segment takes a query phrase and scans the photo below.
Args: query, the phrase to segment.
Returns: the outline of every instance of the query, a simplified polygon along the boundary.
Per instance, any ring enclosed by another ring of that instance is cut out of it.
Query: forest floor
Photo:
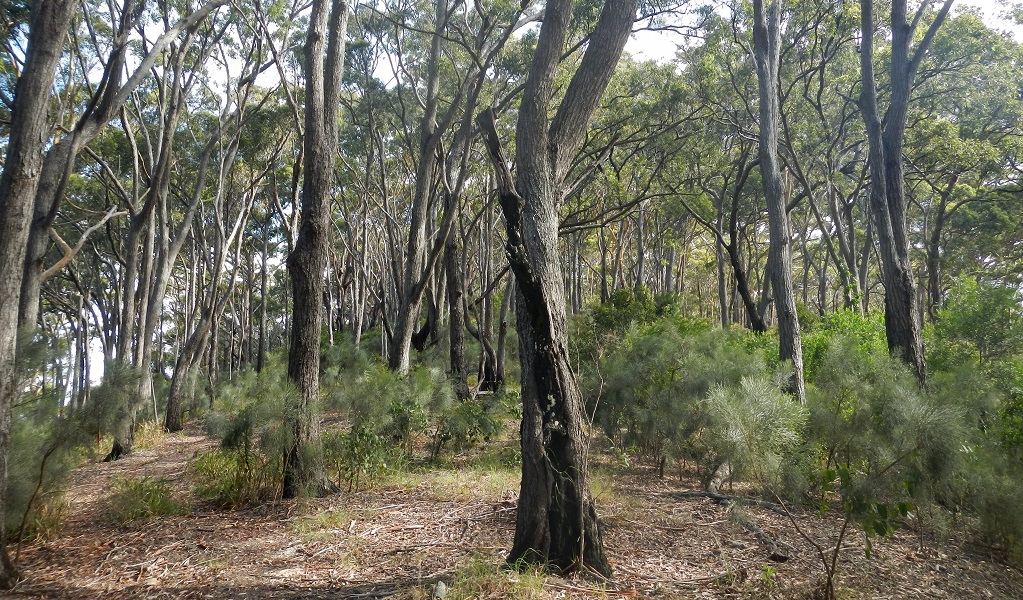
[[[26,579],[8,594],[17,598],[263,598],[402,599],[431,598],[437,581],[445,581],[448,598],[815,598],[824,568],[807,536],[824,549],[833,547],[842,520],[799,508],[792,519],[760,506],[729,507],[684,492],[701,489],[695,474],[685,472],[661,480],[650,467],[615,463],[610,456],[596,456],[592,485],[616,579],[608,583],[587,575],[565,578],[504,570],[502,564],[514,531],[518,471],[491,456],[455,457],[448,465],[382,477],[360,491],[319,499],[277,502],[240,510],[221,510],[194,497],[189,462],[198,453],[216,445],[193,426],[181,434],[159,436],[155,445],[114,463],[90,462],[76,471],[66,492],[70,512],[61,531],[47,539],[22,546],[18,563]],[[865,556],[863,535],[858,530],[846,536],[838,566],[839,597],[848,599],[915,598],[1023,598],[1023,572],[955,530],[920,535],[907,529],[875,542],[870,559]],[[115,524],[109,517],[111,484],[116,478],[166,478],[178,499],[190,507],[187,515],[163,517],[131,528]],[[771,561],[771,550],[742,521],[777,539],[786,562]]]

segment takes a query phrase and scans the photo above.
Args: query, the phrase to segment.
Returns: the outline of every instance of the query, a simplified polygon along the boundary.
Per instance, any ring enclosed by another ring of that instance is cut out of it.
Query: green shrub
[[[69,475],[86,457],[100,435],[110,432],[125,413],[131,396],[137,388],[138,376],[133,370],[107,365],[102,385],[94,387],[82,411],[63,406],[65,389],[41,385],[43,369],[56,360],[55,352],[62,350],[47,338],[40,336],[33,339],[24,339],[19,342],[16,389],[20,390],[12,408],[5,509],[5,522],[12,540],[25,540],[59,527],[62,489]]]
[[[436,431],[454,403],[454,391],[442,370],[422,366],[415,368],[404,378],[379,363],[373,363],[362,372],[349,374],[343,385],[329,391],[336,406],[344,412],[351,422],[353,431],[359,429],[392,439],[398,443],[406,455],[411,455],[416,436]]]
[[[878,355],[887,351],[887,343],[885,335],[884,316],[879,312],[863,316],[858,311],[848,310],[840,310],[815,320],[813,326],[805,327],[802,333],[802,342],[806,381],[811,382],[816,380],[832,342],[835,338],[845,338],[853,341],[858,351],[864,356]]]
[[[241,451],[221,448],[199,454],[192,461],[190,467],[194,475],[195,491],[200,498],[212,502],[219,507],[233,509],[275,499],[280,496],[281,468],[281,459],[271,459],[260,453],[245,454]]]
[[[285,376],[283,365],[274,363],[260,373],[249,371],[240,372],[235,379],[220,386],[214,410],[206,415],[205,424],[209,435],[220,440],[220,449],[200,455],[191,463],[196,475],[196,490],[199,496],[220,506],[234,508],[276,498],[280,492],[280,483],[283,477],[283,458],[292,445],[293,436],[289,411],[292,404],[291,399],[298,392]]]
[[[806,409],[780,390],[780,382],[760,376],[744,376],[738,385],[717,385],[712,389],[705,402],[708,418],[706,441],[720,462],[728,462],[733,477],[749,478],[761,484],[772,484],[779,477],[783,456],[790,448],[798,446],[807,416]]]
[[[358,489],[360,485],[386,473],[393,457],[390,447],[385,438],[361,425],[356,425],[346,432],[326,432],[322,439],[325,461],[330,472],[335,473],[338,487],[346,486],[349,491]]]
[[[710,424],[705,399],[715,386],[737,386],[746,376],[762,376],[767,372],[762,353],[747,350],[744,346],[743,334],[719,329],[690,331],[688,322],[681,324],[673,319],[665,319],[643,328],[630,331],[622,344],[601,363],[599,377],[584,384],[598,423],[618,447],[636,448],[663,462],[670,459],[693,458],[699,460],[707,456],[709,450],[700,433]]]
[[[809,423],[806,448],[801,453],[816,459],[802,464],[814,470],[809,479],[818,483],[822,510],[827,508],[831,490],[841,495],[841,507],[846,516],[860,523],[867,535],[890,533],[894,519],[914,506],[929,502],[947,490],[959,471],[968,436],[964,408],[920,392],[916,380],[902,363],[885,353],[865,353],[856,338],[838,337],[833,339],[820,368],[815,386],[808,395]]]
[[[606,332],[623,333],[631,324],[645,324],[653,321],[659,316],[657,312],[658,307],[653,296],[645,285],[637,288],[613,290],[606,301],[595,304],[589,310],[590,316],[598,329]]]
[[[447,412],[436,432],[434,442],[433,459],[438,458],[442,448],[450,442],[456,451],[467,450],[489,441],[503,430],[503,422],[494,416],[493,412],[477,400],[471,399],[459,403]]]
[[[149,521],[155,518],[163,516],[187,514],[188,508],[173,498],[168,480],[159,478],[144,477],[139,479],[114,479],[113,484],[113,491],[108,501],[107,515],[116,523],[123,525],[133,525]]]
[[[944,306],[938,313],[932,333],[933,346],[930,358],[932,368],[947,369],[974,358],[982,364],[1023,352],[1023,298],[1015,287],[968,278],[956,280],[948,296]]]

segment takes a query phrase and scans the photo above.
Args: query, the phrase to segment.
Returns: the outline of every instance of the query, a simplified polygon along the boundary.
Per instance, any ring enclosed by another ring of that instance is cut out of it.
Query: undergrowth
[[[168,480],[161,478],[143,477],[138,479],[124,478],[116,478],[112,483],[113,490],[108,500],[107,516],[116,524],[130,526],[142,524],[163,516],[182,515],[189,513],[188,507],[174,498]]]

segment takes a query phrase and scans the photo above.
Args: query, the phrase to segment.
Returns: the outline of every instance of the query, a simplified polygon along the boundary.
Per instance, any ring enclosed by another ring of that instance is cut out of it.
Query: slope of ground
[[[448,598],[654,597],[659,598],[812,598],[823,571],[817,551],[786,517],[762,506],[728,507],[683,491],[700,488],[688,475],[662,480],[643,468],[604,464],[594,467],[593,490],[605,527],[605,542],[617,576],[612,583],[587,577],[557,578],[500,569],[514,530],[517,472],[495,460],[456,461],[456,466],[390,476],[366,490],[320,499],[281,502],[237,511],[220,510],[192,498],[188,462],[198,452],[214,447],[197,429],[184,434],[162,437],[157,445],[116,463],[89,463],[76,472],[67,491],[71,515],[57,538],[21,547],[19,563],[27,578],[10,595],[19,598],[431,598],[437,581],[445,581]],[[847,536],[839,567],[841,598],[1023,598],[1023,574],[955,535],[939,537],[902,532],[876,543],[870,561],[864,557],[862,534]],[[107,517],[111,482],[116,478],[167,478],[179,500],[189,503],[190,514],[160,518],[132,529],[113,524]],[[802,512],[794,519],[803,533],[825,550],[833,546],[841,522]],[[764,540],[773,536],[788,561],[775,562]]]

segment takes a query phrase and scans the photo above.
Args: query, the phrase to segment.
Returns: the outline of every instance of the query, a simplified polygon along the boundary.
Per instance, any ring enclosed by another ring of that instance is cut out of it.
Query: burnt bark
[[[552,119],[550,114],[557,68],[564,50],[574,3],[569,0],[548,1],[522,98],[516,133],[516,176],[512,176],[497,134],[495,113],[491,108],[476,119],[485,136],[488,152],[497,176],[499,200],[505,219],[508,258],[517,284],[517,323],[522,374],[523,421],[521,426],[522,478],[514,543],[507,560],[513,564],[549,564],[565,572],[589,567],[609,577],[612,571],[604,552],[600,527],[588,484],[585,426],[583,400],[568,356],[564,288],[558,249],[559,212],[563,201],[563,183],[586,133],[591,118],[617,64],[629,34],[637,6],[636,0],[605,2],[588,47]]]

